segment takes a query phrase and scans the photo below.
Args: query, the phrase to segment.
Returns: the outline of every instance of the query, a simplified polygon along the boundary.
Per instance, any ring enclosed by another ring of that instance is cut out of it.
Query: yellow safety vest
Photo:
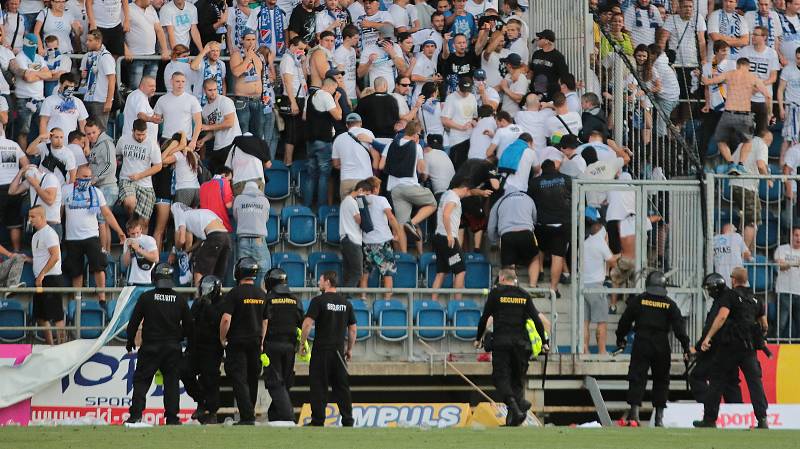
[[[531,344],[532,348],[532,353],[533,357],[537,357],[542,351],[543,341],[541,337],[536,329],[533,319],[528,319],[525,324]],[[545,338],[548,338],[548,334],[545,331]]]
[[[298,354],[297,358],[303,362],[309,362],[311,357],[311,350],[307,340],[304,345],[305,351],[305,356]],[[302,332],[300,328],[296,328],[296,333],[298,345],[300,343],[301,337]]]

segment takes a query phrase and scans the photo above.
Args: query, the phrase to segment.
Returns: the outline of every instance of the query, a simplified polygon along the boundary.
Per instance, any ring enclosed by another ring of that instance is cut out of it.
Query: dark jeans
[[[263,130],[262,122],[264,113],[262,103],[260,97],[231,96],[235,106],[237,116],[242,134],[249,132],[255,136],[260,137]]]
[[[308,157],[307,160],[307,167],[308,175],[305,179],[307,196],[303,198],[304,205],[308,207],[312,207],[315,191],[318,205],[328,205],[328,182],[332,167],[331,157],[332,151],[332,145],[330,142],[318,141],[310,141],[307,148]]]
[[[294,421],[294,413],[290,396],[290,390],[294,382],[295,351],[294,344],[286,342],[270,343],[265,345],[265,351],[270,360],[270,365],[264,369],[264,382],[272,400],[268,412],[268,418],[269,422],[280,421]]]
[[[181,349],[178,342],[164,342],[148,343],[144,342],[138,352],[136,368],[133,380],[133,393],[129,413],[131,422],[140,420],[146,405],[146,397],[156,371],[160,370],[163,376],[165,417],[167,424],[178,423],[179,401],[180,394],[179,387],[179,369],[181,361]]]
[[[525,346],[502,347],[495,347],[492,356],[492,379],[501,400],[510,405],[512,399],[519,405],[524,398],[524,380],[528,367],[528,361],[531,354],[531,350],[530,345]]]
[[[730,345],[718,347],[713,359],[713,367],[711,373],[711,381],[709,391],[704,404],[704,415],[703,420],[707,422],[716,422],[718,416],[720,400],[725,386],[728,373],[737,369],[741,369],[748,387],[755,416],[759,420],[767,417],[767,401],[763,387],[761,366],[756,357],[756,351],[745,349]]]
[[[363,258],[362,247],[353,243],[345,236],[341,241],[341,249],[343,265],[343,287],[356,287],[362,275],[363,265]]]
[[[258,382],[262,367],[260,360],[260,343],[256,341],[251,343],[229,343],[225,351],[225,372],[231,383],[239,412],[241,422],[253,422],[255,418],[254,406],[257,398]]]
[[[779,293],[778,299],[779,303],[778,314],[778,320],[779,322],[777,338],[796,338],[800,337],[800,295],[795,295],[787,293]]]
[[[319,348],[315,346],[312,351],[309,369],[310,399],[311,407],[311,426],[323,426],[325,419],[329,384],[332,389],[333,396],[336,398],[340,413],[342,426],[351,428],[353,424],[352,411],[352,403],[348,375],[342,353],[334,349]]]
[[[648,376],[648,370],[652,370],[653,383],[652,390],[652,402],[654,407],[665,407],[667,402],[670,379],[669,375],[671,355],[669,343],[666,334],[658,335],[644,335],[637,333],[634,341],[628,375],[629,387],[627,398],[628,404],[640,406],[644,397]]]

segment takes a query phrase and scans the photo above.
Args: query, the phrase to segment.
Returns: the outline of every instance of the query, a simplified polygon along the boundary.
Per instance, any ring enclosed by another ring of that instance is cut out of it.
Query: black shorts
[[[563,224],[557,227],[545,225],[540,225],[535,228],[535,234],[540,250],[545,253],[555,256],[566,257],[569,251],[569,246],[571,238],[571,231],[569,225]]]
[[[214,274],[219,277],[224,278],[226,268],[231,246],[229,235],[225,232],[214,232],[209,234],[208,233],[206,238],[194,252],[192,261],[194,272],[204,274]]]
[[[122,24],[120,24],[112,28],[102,28],[98,27],[102,34],[103,43],[108,51],[115,56],[120,56],[124,55],[124,39],[125,35]]]
[[[296,100],[299,110],[298,115],[284,115],[283,117],[285,121],[285,138],[286,144],[296,145],[300,145],[306,142],[307,138],[304,134],[305,128],[305,123],[302,118],[302,116],[305,104],[305,98],[298,98]]]
[[[619,220],[612,220],[607,222],[605,226],[608,238],[608,242],[609,248],[613,254],[620,254],[622,250],[620,233],[619,228]]]
[[[99,237],[93,237],[88,239],[71,241],[68,240],[64,241],[64,249],[66,253],[62,265],[67,275],[73,278],[84,275],[84,256],[88,261],[89,272],[94,273],[106,270],[107,258],[101,248]]]
[[[436,257],[436,273],[450,273],[457,274],[465,271],[465,266],[461,249],[457,238],[452,248],[448,246],[447,237],[442,235],[436,234],[433,239],[432,244]]]
[[[48,321],[60,321],[64,319],[64,315],[62,294],[49,292],[51,293],[35,293],[33,297],[33,312],[35,320]],[[62,275],[48,275],[43,278],[43,287],[64,287],[65,285]]]
[[[519,231],[507,232],[501,236],[501,266],[506,267],[514,265],[517,266],[528,266],[539,253],[538,245],[533,232],[525,230],[526,231]]]
[[[7,228],[19,228],[22,226],[23,220],[21,213],[20,214],[23,196],[21,195],[9,195],[8,191],[9,185],[2,185],[0,188],[0,219]]]

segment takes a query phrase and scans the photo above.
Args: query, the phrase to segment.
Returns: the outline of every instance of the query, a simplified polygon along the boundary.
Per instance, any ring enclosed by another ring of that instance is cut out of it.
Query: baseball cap
[[[356,122],[362,122],[362,118],[361,117],[358,113],[351,113],[346,116],[345,122],[349,123]]]
[[[475,69],[473,73],[473,77],[475,81],[485,81],[487,76],[485,70],[481,69]]]
[[[501,58],[499,62],[504,63],[510,64],[512,67],[516,68],[521,67],[522,63],[522,60],[520,55],[516,53],[511,53],[505,58]]]
[[[343,71],[336,69],[330,69],[326,72],[325,77],[328,78],[333,78],[337,75],[343,75],[344,73]]]
[[[552,30],[546,29],[544,30],[536,33],[536,37],[538,38],[545,39],[551,42],[555,42],[556,38],[555,34]]]
[[[459,78],[458,85],[459,89],[463,91],[470,91],[473,87],[473,80],[471,77],[467,76],[462,76]]]
[[[427,39],[429,40],[426,40],[422,43],[421,48],[426,46],[427,45],[432,45],[437,46],[437,42],[431,39]]]
[[[249,35],[252,35],[257,36],[256,30],[249,28],[246,27],[242,32],[242,37]]]
[[[442,135],[438,134],[429,134],[426,138],[426,145],[431,148],[439,150],[443,150],[443,139]]]

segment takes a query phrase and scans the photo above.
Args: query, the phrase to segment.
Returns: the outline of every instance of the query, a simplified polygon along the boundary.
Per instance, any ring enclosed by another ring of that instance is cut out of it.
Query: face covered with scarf
[[[25,35],[23,41],[23,54],[32,62],[34,63],[38,48],[36,34],[29,33]]]

